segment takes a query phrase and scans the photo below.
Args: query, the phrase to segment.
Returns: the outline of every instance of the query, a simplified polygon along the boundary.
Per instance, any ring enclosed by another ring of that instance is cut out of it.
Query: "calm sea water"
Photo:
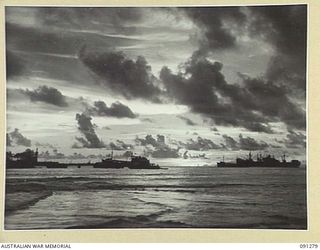
[[[75,168],[64,169],[24,169],[7,171],[7,185],[16,189],[7,199],[36,190],[42,189],[52,191],[51,195],[37,201],[24,208],[11,212],[6,212],[5,221],[5,229],[53,229],[76,228],[165,228],[169,227],[178,228],[182,227],[201,228],[243,228],[306,229],[307,225],[306,190],[306,170],[301,168],[297,169],[264,168],[241,168],[189,167],[171,167],[169,169],[151,170],[109,169],[94,169],[89,167]]]

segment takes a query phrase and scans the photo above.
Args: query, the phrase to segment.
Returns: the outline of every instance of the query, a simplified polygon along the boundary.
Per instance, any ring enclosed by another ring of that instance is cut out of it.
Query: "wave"
[[[101,223],[95,224],[76,225],[76,226],[67,227],[67,229],[95,229],[118,228],[190,228],[193,226],[179,221],[167,220],[157,220],[160,216],[173,211],[172,209],[166,209],[147,215],[139,215],[131,217],[117,217],[109,218],[109,220]]]
[[[29,179],[25,180],[15,179],[8,180],[6,184],[6,188],[7,192],[28,191],[46,190],[61,191],[88,190],[140,190],[142,191],[148,189],[148,190],[161,191],[188,192],[195,192],[201,189],[232,188],[251,187],[269,187],[273,184],[266,185],[247,183],[236,183],[196,184],[183,184],[179,185],[175,184],[121,184],[109,182],[104,179],[103,180],[94,178],[95,179],[84,177],[72,177],[58,178],[54,178],[36,179]]]
[[[43,191],[23,192],[10,193],[6,195],[5,204],[5,208],[6,214],[11,213],[18,210],[25,209],[26,209],[35,204],[39,201],[43,199],[45,199],[53,194],[53,191],[44,190]]]

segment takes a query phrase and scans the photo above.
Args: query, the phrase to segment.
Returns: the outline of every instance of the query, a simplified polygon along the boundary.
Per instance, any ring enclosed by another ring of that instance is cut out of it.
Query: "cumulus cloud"
[[[179,150],[177,149],[171,148],[167,146],[165,147],[154,149],[155,150],[149,149],[145,150],[145,154],[148,155],[152,156],[154,158],[178,158],[180,157]]]
[[[40,86],[36,89],[32,90],[21,90],[22,92],[28,96],[32,102],[36,102],[38,101],[48,103],[57,106],[61,107],[65,107],[69,105],[68,104],[66,100],[66,96],[63,95],[58,89],[44,85]]]
[[[236,36],[232,34],[231,30],[225,26],[225,22],[231,22],[239,27],[246,21],[246,17],[239,7],[200,7],[192,8],[186,7],[188,8],[181,8],[187,15],[190,18],[198,25],[202,32],[199,43],[199,53],[205,53],[211,50],[224,49],[232,48],[236,46]]]
[[[198,113],[213,120],[218,125],[223,125],[243,127],[251,131],[270,133],[274,133],[268,123],[272,121],[281,121],[291,126],[302,128],[305,126],[305,115],[303,110],[291,102],[287,96],[285,88],[276,85],[271,82],[261,79],[247,78],[243,77],[242,81],[242,85],[236,84],[228,84],[221,72],[222,68],[222,64],[218,62],[212,62],[203,57],[193,56],[188,62],[184,64],[184,71],[181,71],[177,74],[173,74],[167,67],[163,67],[160,74],[160,77],[166,89],[166,93],[174,102],[186,105],[190,108],[192,112]]]
[[[154,147],[156,147],[160,146],[158,141],[154,138],[153,137],[152,135],[146,135],[146,137],[145,138],[141,138],[137,137],[135,140],[136,144],[139,145],[145,146],[150,145]]]
[[[86,49],[82,49],[79,54],[79,58],[86,66],[103,80],[101,83],[114,92],[123,96],[128,99],[137,98],[141,98],[156,102],[160,102],[159,95],[162,91],[155,85],[156,77],[152,75],[150,67],[144,57],[140,56],[134,61],[128,58],[121,52],[109,52],[101,53],[87,52]]]
[[[233,137],[226,135],[222,135],[223,139],[224,139],[226,148],[233,150],[238,150],[240,149],[239,144]]]
[[[269,147],[269,145],[265,142],[261,141],[259,142],[253,138],[249,137],[243,137],[240,133],[239,138],[239,145],[240,149],[245,150],[253,150],[251,151],[259,150],[263,150]]]
[[[305,148],[306,146],[306,135],[300,132],[296,132],[291,130],[289,130],[287,136],[286,134],[286,138],[282,141],[278,141],[276,142],[284,143],[287,148]]]
[[[91,122],[92,118],[84,114],[76,114],[76,119],[78,123],[78,129],[84,137],[76,137],[76,139],[78,143],[76,143],[71,147],[76,148],[103,148],[106,146],[105,145],[102,140],[100,140],[95,132],[94,127],[94,126]],[[79,143],[81,144],[79,146],[78,142]]]
[[[9,136],[9,140],[12,146],[13,144],[18,145],[29,147],[31,146],[31,140],[27,138],[20,133],[18,128],[15,128],[14,131],[13,131],[8,134]],[[8,140],[8,137],[7,138]]]
[[[263,150],[269,147],[270,145],[263,141],[262,140],[258,141],[255,139],[251,137],[245,137],[241,134],[239,134],[239,140],[237,141],[233,138],[227,135],[223,135],[223,139],[225,140],[225,147],[232,150],[248,150],[252,151]]]
[[[119,102],[112,103],[110,107],[107,106],[105,102],[101,101],[95,101],[93,107],[88,107],[86,112],[91,115],[94,116],[107,116],[119,118],[136,118],[138,115],[134,113],[133,112],[129,107]]]
[[[133,148],[133,145],[125,143],[124,141],[120,140],[116,140],[116,142],[111,142],[109,143],[109,147],[113,150],[128,150]]]
[[[179,144],[183,147],[188,150],[203,151],[205,151],[213,149],[221,149],[221,145],[219,145],[215,144],[212,140],[200,137],[199,135],[196,140],[192,139],[188,139],[186,143],[180,142]]]
[[[194,126],[198,124],[192,121],[192,120],[184,116],[180,115],[176,116],[187,123],[186,124],[190,126]]]
[[[179,158],[180,156],[179,151],[179,147],[177,148],[173,148],[166,144],[165,140],[165,136],[161,135],[157,135],[157,139],[155,139],[152,135],[148,135],[144,138],[139,138],[138,136],[135,140],[136,144],[139,145],[144,146],[144,154],[147,156],[151,156],[155,158]]]

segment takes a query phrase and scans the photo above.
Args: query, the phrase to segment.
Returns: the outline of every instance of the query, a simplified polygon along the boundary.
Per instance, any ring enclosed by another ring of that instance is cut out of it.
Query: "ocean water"
[[[169,167],[168,169],[150,170],[116,169],[94,169],[90,167],[70,167],[66,169],[11,169],[6,172],[6,203],[10,203],[15,209],[5,212],[5,230],[32,229],[101,228],[232,228],[307,229],[306,178],[306,172],[305,168],[293,169],[269,168],[238,168],[194,167]],[[24,206],[17,206],[22,196],[26,199]],[[39,195],[39,199],[34,199],[34,196],[44,191],[49,195]],[[28,202],[28,194],[33,194],[33,199]]]

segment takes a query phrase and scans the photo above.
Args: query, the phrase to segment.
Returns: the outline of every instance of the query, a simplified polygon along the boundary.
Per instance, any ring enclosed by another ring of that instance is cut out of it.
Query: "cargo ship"
[[[222,168],[238,168],[257,167],[261,167],[282,168],[297,168],[300,166],[301,162],[297,160],[291,160],[290,162],[286,161],[286,157],[284,154],[281,158],[281,161],[278,160],[273,157],[275,156],[268,155],[264,157],[263,158],[261,154],[257,155],[257,160],[253,160],[251,152],[250,152],[247,159],[238,158],[237,157],[236,162],[228,162],[222,161],[217,163],[217,167]]]
[[[111,157],[104,159],[101,160],[101,162],[94,163],[93,166],[95,168],[110,168],[117,169],[121,168],[138,169],[160,169],[160,166],[152,163],[145,157],[139,156],[133,156],[132,154],[129,161],[121,160],[117,160],[113,159],[113,153],[111,153]]]

